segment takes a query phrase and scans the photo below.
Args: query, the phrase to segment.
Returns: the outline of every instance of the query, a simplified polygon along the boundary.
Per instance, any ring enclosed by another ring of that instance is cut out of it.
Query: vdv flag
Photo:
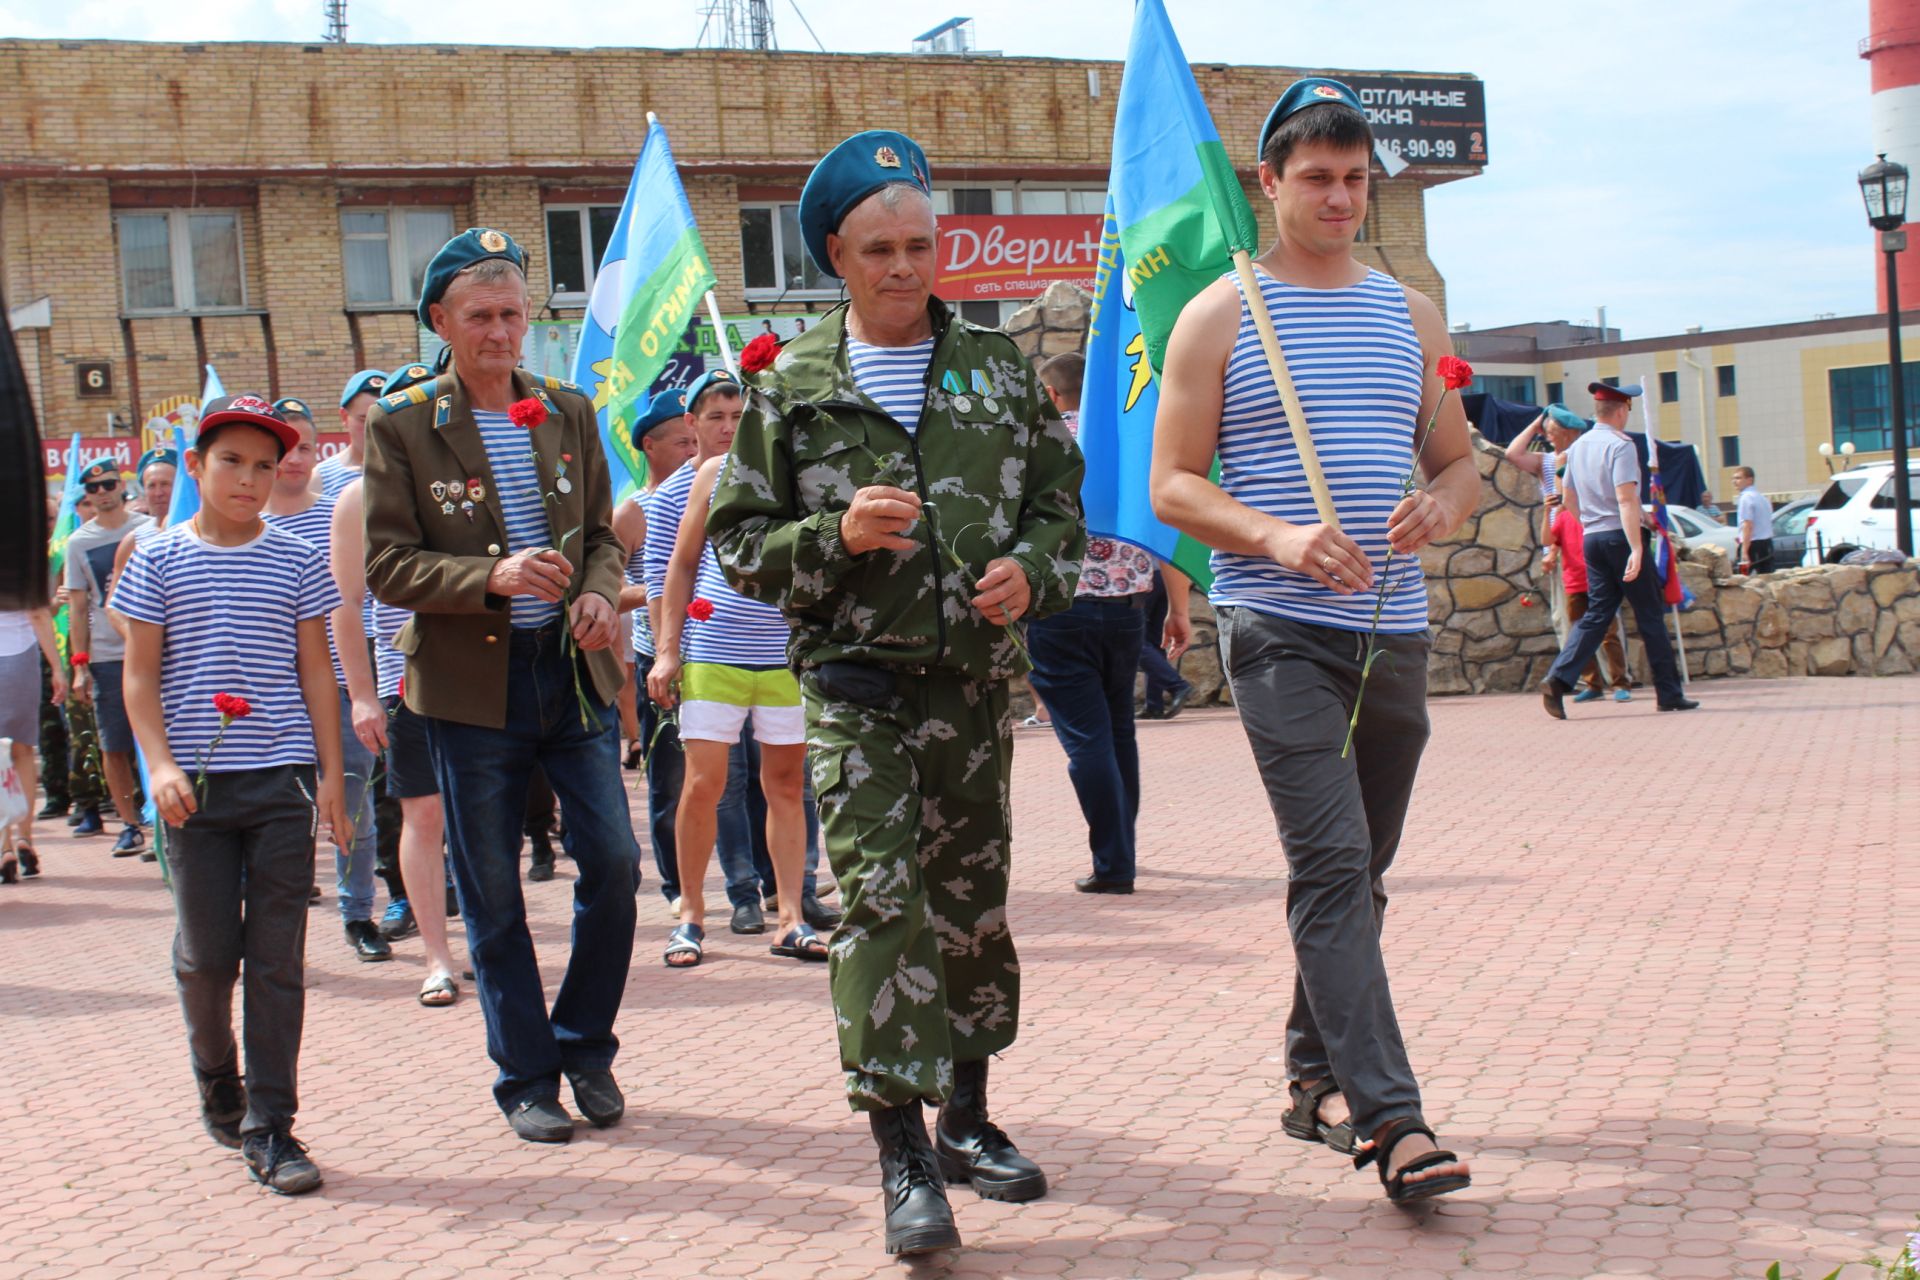
[[[661,374],[694,314],[699,301],[716,284],[663,128],[649,112],[649,129],[594,284],[575,357],[572,381],[591,393],[617,499],[645,482],[646,462],[631,440],[631,427],[645,406],[652,383]]]
[[[1117,106],[1111,172],[1081,406],[1079,442],[1088,466],[1082,494],[1089,532],[1135,543],[1179,567],[1205,589],[1212,584],[1207,549],[1156,520],[1149,503],[1149,474],[1159,371],[1170,331],[1187,301],[1230,268],[1234,250],[1254,248],[1257,225],[1160,0],[1139,0]]]
[[[187,452],[194,442],[186,433],[184,428],[177,425],[172,430],[172,441],[180,459],[166,523],[171,526],[192,518],[201,507],[197,482],[190,473],[186,463]],[[199,409],[204,416],[206,408],[213,400],[227,394],[213,365],[203,366],[206,375]]]

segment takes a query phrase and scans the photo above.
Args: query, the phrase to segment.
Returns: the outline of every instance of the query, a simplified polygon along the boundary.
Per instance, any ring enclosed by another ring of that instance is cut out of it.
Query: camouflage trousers
[[[826,854],[840,887],[844,920],[830,944],[829,980],[850,1104],[857,1111],[946,1099],[952,1088],[954,1062],[985,1058],[1010,1046],[1017,1032],[1019,967],[1005,912],[1010,865],[1009,805],[1012,741],[1007,684],[936,673],[901,677],[890,696],[826,686],[811,670],[802,677],[812,772]]]

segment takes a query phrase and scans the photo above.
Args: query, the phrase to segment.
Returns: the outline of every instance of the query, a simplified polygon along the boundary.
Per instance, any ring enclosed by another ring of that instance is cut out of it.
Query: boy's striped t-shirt
[[[487,453],[496,489],[495,498],[504,517],[508,554],[548,547],[553,541],[546,512],[546,504],[529,431],[513,424],[506,413],[474,410],[474,419]],[[535,628],[550,622],[560,613],[560,604],[525,595],[512,597],[510,605],[511,625],[515,628]],[[582,563],[582,549],[577,544],[560,550],[577,568]]]
[[[910,435],[916,434],[920,413],[927,394],[926,378],[934,347],[933,337],[905,347],[880,347],[862,342],[848,335],[848,364],[860,390],[902,425]]]
[[[323,562],[330,567],[331,523],[337,502],[335,496],[323,494],[304,511],[286,515],[262,512],[263,520],[309,543],[319,551]],[[344,688],[346,680],[330,621],[328,631],[329,651],[337,685]],[[357,478],[356,473],[349,473],[348,480]]]
[[[328,566],[314,546],[269,523],[250,543],[226,548],[201,541],[190,520],[139,543],[115,588],[111,605],[131,620],[164,627],[160,682],[164,726],[170,752],[190,777],[204,765],[209,773],[315,763],[314,737],[298,678],[297,635],[300,622],[324,617],[341,602]],[[231,723],[209,757],[222,718],[212,699],[223,692],[247,699],[252,713]]]

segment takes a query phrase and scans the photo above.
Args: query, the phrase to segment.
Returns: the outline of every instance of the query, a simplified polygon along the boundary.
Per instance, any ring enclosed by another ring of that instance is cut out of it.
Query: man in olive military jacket
[[[379,402],[369,417],[365,486],[369,588],[379,600],[414,611],[394,643],[406,655],[405,702],[425,719],[444,800],[451,859],[487,1027],[489,1053],[500,1069],[493,1091],[515,1132],[528,1141],[567,1142],[574,1122],[559,1100],[559,1079],[566,1074],[580,1110],[598,1127],[617,1123],[625,1103],[609,1068],[619,1046],[612,1028],[627,978],[635,920],[636,857],[619,763],[618,718],[612,705],[623,678],[612,644],[625,556],[611,525],[610,483],[590,401],[571,385],[531,376],[516,367],[528,321],[522,255],[512,239],[492,229],[470,229],[441,249],[428,268],[418,313],[452,348],[451,371]],[[577,877],[572,957],[549,1015],[527,923],[518,869],[525,796],[533,765],[542,765],[564,808]]]
[[[930,292],[936,237],[925,156],[905,135],[877,129],[850,137],[818,164],[801,197],[800,220],[809,253],[823,272],[845,278],[850,300],[793,341],[757,380],[706,523],[723,569],[743,595],[780,607],[795,629],[788,653],[801,681],[822,830],[847,913],[830,946],[829,975],[850,1105],[867,1114],[880,1152],[887,1251],[911,1255],[960,1244],[942,1178],[967,1182],[982,1197],[1021,1202],[1045,1194],[1046,1176],[987,1116],[987,1059],[1012,1045],[1019,1023],[1020,969],[1006,915],[1010,855],[1011,677],[1028,668],[1012,625],[1071,607],[1086,539],[1078,502],[1083,460],[1027,360],[1004,334],[966,324]],[[941,1105],[933,1143],[920,1114],[923,1102]]]

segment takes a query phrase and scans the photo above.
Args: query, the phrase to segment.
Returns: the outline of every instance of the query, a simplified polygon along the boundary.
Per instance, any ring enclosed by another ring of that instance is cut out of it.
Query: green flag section
[[[645,460],[631,442],[631,429],[646,406],[649,390],[666,366],[701,302],[715,281],[662,126],[650,117],[650,127],[593,287],[575,356],[572,380],[592,394],[616,499],[646,482]]]

